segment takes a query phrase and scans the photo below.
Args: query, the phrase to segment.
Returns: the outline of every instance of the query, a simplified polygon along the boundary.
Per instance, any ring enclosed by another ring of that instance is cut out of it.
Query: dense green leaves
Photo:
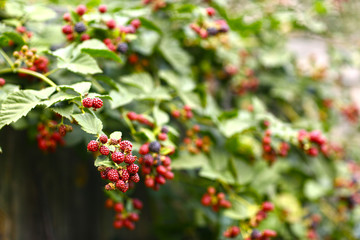
[[[80,114],[75,114],[71,116],[74,118],[84,131],[90,134],[100,134],[102,131],[103,125],[100,119],[98,119],[95,115],[88,113],[84,113]]]

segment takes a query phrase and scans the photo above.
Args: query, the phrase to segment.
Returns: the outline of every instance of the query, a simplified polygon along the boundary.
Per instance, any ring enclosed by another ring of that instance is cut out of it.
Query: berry
[[[161,132],[167,134],[169,131],[169,129],[165,126],[161,128]]]
[[[144,144],[140,147],[139,152],[141,155],[146,155],[149,151],[149,144]]]
[[[131,221],[135,222],[139,220],[139,215],[136,213],[130,213],[129,218]]]
[[[136,183],[138,183],[140,180],[140,178],[137,172],[136,174],[135,174],[131,176],[131,180]]]
[[[216,36],[214,35],[218,34],[218,30],[214,27],[210,27],[206,29],[208,36]]]
[[[123,180],[119,180],[115,183],[117,184],[115,185],[117,189],[121,190],[124,189],[126,184],[125,183]]]
[[[62,135],[62,137],[66,135],[67,131],[67,127],[64,125],[60,125],[59,130],[58,130],[61,137]]]
[[[110,169],[107,174],[108,181],[109,180],[113,182],[117,182],[119,179],[119,172],[118,174],[117,170],[113,169]]]
[[[179,118],[180,116],[181,115],[179,110],[173,110],[171,113],[171,115],[175,118]]]
[[[105,156],[109,155],[110,152],[108,147],[103,145],[104,146],[101,146],[99,150],[102,155],[107,155]]]
[[[165,141],[167,138],[167,134],[162,132],[162,134],[161,132],[158,136],[158,139],[161,141]]]
[[[160,151],[161,146],[159,142],[155,141],[154,141],[150,143],[149,146],[149,150],[150,152],[159,153]]]
[[[135,162],[136,158],[136,157],[130,154],[127,154],[125,157],[125,163],[129,164],[133,164]]]
[[[102,107],[103,105],[103,101],[99,98],[94,98],[93,100],[93,104],[92,105],[94,109],[97,109]]]
[[[161,175],[157,175],[155,178],[155,181],[160,184],[162,185],[166,183],[166,179],[162,176]]]
[[[208,187],[207,191],[210,195],[214,195],[216,193],[216,189],[215,188],[210,186],[211,187]]]
[[[83,22],[79,22],[75,24],[74,29],[77,33],[82,33],[86,31],[87,29],[84,23]]]
[[[66,39],[69,41],[73,41],[75,38],[76,37],[72,34],[68,34],[67,36],[66,34]]]
[[[100,175],[102,179],[107,179],[107,171],[104,171],[100,172]]]
[[[125,157],[123,153],[119,152],[114,152],[111,157],[113,159],[111,160],[118,164],[122,163],[124,161]]]
[[[75,10],[77,14],[81,16],[84,15],[87,10],[86,6],[84,5],[81,5],[77,6],[76,10]]]
[[[123,227],[123,221],[121,220],[116,220],[113,222],[113,226],[115,229],[119,229]]]
[[[122,192],[126,192],[129,188],[129,184],[127,183],[125,183],[125,185],[121,190]]]
[[[135,228],[135,227],[134,223],[129,220],[130,219],[125,219],[124,221],[124,225],[127,229],[132,230],[136,229]]]
[[[66,21],[70,22],[71,21],[71,17],[70,13],[65,13],[63,16],[63,20]]]
[[[105,5],[100,5],[98,9],[100,13],[104,13],[107,12],[107,6]]]
[[[99,147],[99,143],[97,141],[93,140],[92,140],[88,143],[87,147],[88,151],[95,152],[97,151]]]
[[[133,207],[136,209],[141,210],[143,208],[143,204],[141,200],[134,198],[133,201]]]
[[[66,25],[62,27],[62,32],[65,34],[69,34],[73,33],[73,30],[71,25]]]
[[[121,53],[123,53],[123,54],[127,52],[128,48],[128,44],[126,43],[119,43],[117,46],[116,50]]]
[[[83,34],[81,37],[81,41],[85,41],[90,39],[90,35],[86,34]]]
[[[123,168],[121,175],[122,180],[124,181],[128,181],[130,177],[128,170],[124,169]]]
[[[166,156],[165,156],[164,160],[162,162],[163,166],[170,166],[171,162],[171,161],[170,157]]]
[[[138,29],[141,25],[141,21],[139,19],[136,19],[132,20],[130,24],[136,29]]]
[[[164,175],[165,178],[170,180],[174,178],[174,173],[170,171],[167,171]]]
[[[131,142],[126,140],[122,141],[120,143],[120,149],[124,151],[125,152],[130,152],[132,151],[132,147],[133,147]]]
[[[188,105],[186,105],[182,108],[186,111],[191,111],[191,107]]]
[[[156,170],[158,174],[163,175],[167,172],[167,170],[164,166],[160,165],[158,166],[157,166]]]
[[[105,201],[105,207],[108,208],[112,208],[114,204],[113,200],[109,198]]]
[[[129,112],[128,111],[127,116],[129,119],[129,120],[133,121],[138,120],[138,115],[134,112]]]
[[[93,105],[93,99],[89,98],[84,98],[82,102],[83,106],[87,108],[91,108]]]
[[[152,165],[154,161],[154,160],[151,154],[147,154],[143,157],[144,163],[144,164],[148,166],[152,166]]]
[[[150,177],[149,177],[145,179],[145,185],[150,188],[154,187],[155,183],[154,179]]]
[[[274,209],[274,205],[270,202],[264,202],[262,205],[262,210],[266,212],[271,211]]]
[[[107,136],[103,134],[103,136],[102,134],[99,138],[100,142],[104,144],[107,143],[108,139],[108,137]]]
[[[318,149],[314,147],[312,147],[308,149],[308,155],[313,156],[314,157],[318,155]]]
[[[204,194],[201,200],[202,205],[205,206],[210,206],[211,204],[211,199],[210,195],[206,194]]]
[[[278,234],[276,232],[272,230],[267,229],[263,231],[262,235],[265,237],[274,237]]]
[[[127,169],[130,174],[134,174],[138,172],[139,168],[139,166],[135,164],[130,164],[132,165],[128,165],[127,168]]]
[[[0,86],[4,86],[6,82],[4,78],[0,78]]]
[[[116,27],[116,23],[115,20],[111,19],[112,20],[108,20],[106,23],[107,27],[110,29],[114,29]]]
[[[255,240],[259,239],[262,235],[260,231],[256,229],[253,229],[253,230],[250,236],[251,240]]]
[[[124,205],[122,203],[118,202],[119,203],[115,203],[114,206],[114,210],[117,212],[122,212],[124,209]]]
[[[216,12],[214,8],[208,7],[210,8],[206,8],[206,13],[207,11],[208,16],[214,16]]]

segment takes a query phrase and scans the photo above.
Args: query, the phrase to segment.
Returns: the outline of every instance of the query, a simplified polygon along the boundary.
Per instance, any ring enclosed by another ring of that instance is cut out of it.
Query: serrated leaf
[[[140,19],[142,27],[152,30],[153,30],[159,33],[160,34],[162,34],[162,31],[154,22],[147,19],[143,17],[138,18]]]
[[[73,114],[74,110],[74,104],[68,104],[70,105],[66,105],[57,107],[51,107],[50,109],[55,112],[59,114],[64,117],[69,118],[67,119],[71,120],[71,115]]]
[[[84,53],[80,53],[70,59],[66,59],[66,60],[59,59],[58,63],[58,67],[68,69],[68,70],[76,73],[85,74],[92,74],[101,73],[102,71],[99,67],[95,59]]]
[[[165,112],[161,110],[160,110],[158,106],[156,106],[155,108],[154,106],[153,113],[154,119],[156,123],[158,126],[162,126],[168,122],[170,118],[168,114]]]
[[[232,208],[228,209],[227,208],[224,212],[224,215],[230,218],[238,220],[242,220],[250,218],[255,215],[258,210],[258,208],[256,205],[252,204],[244,199],[241,199],[241,201],[235,197],[231,197],[230,200],[232,204]]]
[[[77,50],[78,49],[82,52],[88,54],[93,57],[101,57],[111,59],[113,60],[121,63],[122,61],[120,57],[114,52],[109,50],[104,43],[96,39],[92,39],[85,41],[77,46]]]
[[[153,31],[144,31],[146,32],[142,32],[132,43],[132,48],[138,52],[146,56],[148,56],[152,54],[154,49],[160,38],[159,34]]]
[[[179,43],[176,39],[168,38],[163,38],[160,44],[159,49],[164,57],[171,65],[174,69],[180,73],[189,73],[190,69],[189,66],[191,62],[191,59],[189,55],[181,48]]]
[[[114,90],[110,91],[110,96],[112,99],[112,101],[110,101],[111,108],[114,109],[127,104],[131,102],[135,97],[135,95],[128,91],[123,87],[118,86],[118,89],[120,90],[116,91]]]
[[[53,105],[54,104],[58,102],[68,100],[72,100],[78,98],[80,99],[80,96],[75,95],[64,92],[58,92],[51,96],[49,100],[41,102],[41,104],[42,104],[48,107]]]
[[[102,155],[98,156],[94,163],[94,166],[97,167],[101,166],[110,167],[115,167],[114,162],[111,160],[110,160],[108,156],[107,156]]]
[[[36,90],[28,90],[30,89],[24,90],[24,92],[29,94],[34,95],[38,98],[41,99],[48,99],[51,94],[55,92],[56,88],[54,87],[49,87],[38,91]]]
[[[78,123],[84,131],[90,134],[100,134],[102,131],[103,126],[101,120],[96,117],[96,116],[89,113],[85,113],[81,114],[76,114],[71,116],[78,122]]]
[[[22,117],[28,114],[29,111],[39,104],[40,100],[39,98],[38,98],[34,95],[21,90],[9,94],[2,104],[0,111],[0,129],[4,126],[16,121]]]
[[[146,93],[148,93],[152,92],[153,88],[153,81],[151,76],[147,73],[135,73],[137,74],[133,74],[121,77],[121,82],[141,89]]]
[[[122,135],[122,132],[118,131],[116,131],[111,134],[110,135],[110,139],[114,139],[117,140],[121,139]]]
[[[91,87],[91,83],[89,82],[81,82],[70,85],[59,85],[60,89],[71,89],[80,94],[80,95],[84,95],[84,94],[88,93]]]

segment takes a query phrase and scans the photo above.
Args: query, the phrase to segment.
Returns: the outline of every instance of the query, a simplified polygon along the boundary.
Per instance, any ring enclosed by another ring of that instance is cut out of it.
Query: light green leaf
[[[313,180],[307,180],[304,187],[304,192],[305,196],[312,200],[313,200],[317,199],[326,194],[327,190],[326,188],[325,188],[321,185],[315,181]]]
[[[80,96],[75,95],[64,92],[58,92],[51,96],[49,100],[41,102],[41,104],[42,104],[48,107],[51,106],[56,103],[61,101],[68,100],[72,100],[78,98],[80,99]]]
[[[56,17],[56,12],[49,8],[43,6],[37,5],[27,5],[25,9],[27,15],[26,16],[28,20],[41,22],[52,19]]]
[[[230,200],[232,204],[232,208],[224,210],[224,215],[230,218],[238,220],[242,220],[250,218],[255,215],[258,210],[258,206],[253,204],[252,204],[244,199],[238,199],[235,197],[231,197]]]
[[[110,135],[110,139],[114,139],[117,140],[121,139],[122,135],[122,132],[118,131],[116,131],[111,134]]]
[[[85,74],[92,74],[101,73],[102,71],[99,67],[97,63],[93,58],[86,54],[82,53],[80,53],[70,59],[62,60],[64,59],[59,59],[58,63],[58,67],[68,69],[68,70],[76,73]]]
[[[101,120],[96,117],[96,116],[89,113],[85,113],[81,114],[76,114],[71,116],[78,122],[78,123],[84,131],[90,134],[100,134],[102,131],[103,126]]]
[[[138,52],[146,56],[152,55],[154,48],[159,41],[160,37],[159,34],[153,31],[143,31],[132,43],[132,48]]]
[[[24,92],[29,94],[34,95],[38,98],[43,100],[44,99],[48,99],[51,94],[55,92],[56,88],[54,87],[49,87],[38,91],[36,90],[29,90],[31,89],[24,90]]]
[[[70,85],[60,85],[59,87],[62,89],[71,89],[80,94],[83,95],[89,92],[89,91],[91,87],[91,83],[89,82],[81,82]]]
[[[197,154],[191,154],[187,152],[181,151],[181,153],[179,157],[173,160],[172,165],[171,165],[173,169],[195,169],[200,168],[203,166],[207,164],[208,161],[207,156],[201,153]]]
[[[161,110],[160,110],[158,106],[155,106],[153,110],[153,114],[155,121],[158,126],[162,126],[168,122],[170,118],[169,119],[169,115],[165,112]]]
[[[115,167],[114,162],[110,160],[108,156],[101,155],[99,156],[98,156],[94,163],[94,166],[97,167],[101,166],[110,167]]]
[[[189,66],[191,62],[191,58],[190,57],[180,46],[179,42],[175,39],[174,39],[167,37],[163,38],[160,44],[159,49],[166,60],[171,64],[174,69],[180,73],[189,73],[190,69]]]
[[[141,89],[146,93],[148,93],[152,92],[153,88],[153,81],[151,76],[147,73],[135,73],[137,74],[133,74],[121,77],[121,82],[129,85],[134,86]]]
[[[50,109],[55,112],[59,114],[64,117],[69,118],[67,119],[71,120],[71,115],[73,114],[74,110],[74,104],[68,104],[68,105],[52,107]]]
[[[78,45],[77,50],[78,48],[81,52],[86,53],[93,57],[101,57],[111,59],[113,60],[121,63],[122,61],[120,57],[114,52],[109,50],[104,43],[99,40],[95,39],[91,39],[86,41]]]
[[[119,84],[118,89],[119,89],[118,91],[112,90],[110,92],[110,96],[112,99],[112,101],[110,101],[111,108],[114,109],[120,107],[129,103],[132,102],[135,97],[135,95],[128,91],[127,90],[126,88],[122,87]]]

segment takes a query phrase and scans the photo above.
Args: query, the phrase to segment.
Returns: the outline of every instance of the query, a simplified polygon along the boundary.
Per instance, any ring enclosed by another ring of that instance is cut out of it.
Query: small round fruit
[[[4,78],[0,78],[0,86],[4,86],[6,82]]]
[[[107,174],[108,181],[109,180],[113,182],[117,182],[119,180],[119,176],[120,177],[118,172],[116,172],[118,171],[114,169],[110,169]]]
[[[107,136],[103,134],[103,136],[102,134],[99,138],[100,142],[104,144],[107,143],[108,139],[108,137]]]
[[[93,140],[92,140],[88,143],[87,147],[88,151],[95,152],[97,151],[99,147],[99,143],[97,141]]]
[[[107,6],[105,5],[100,5],[98,9],[100,13],[104,13],[107,12]]]
[[[84,98],[82,102],[83,106],[87,108],[91,108],[93,105],[93,99],[86,97],[88,98]]]
[[[93,104],[92,105],[94,109],[97,109],[102,107],[103,105],[103,101],[99,98],[94,98],[93,100]]]
[[[77,7],[75,11],[77,14],[81,16],[84,15],[87,10],[86,6],[84,5],[81,5],[77,6]]]
[[[150,143],[149,146],[149,150],[150,152],[159,153],[161,148],[161,144],[157,141],[154,141]]]
[[[83,22],[79,22],[75,24],[74,29],[77,33],[82,33],[86,31],[87,29],[84,23]]]
[[[106,156],[109,155],[110,151],[108,147],[103,145],[104,146],[101,146],[99,150],[101,154]]]
[[[117,51],[123,54],[127,52],[128,50],[128,44],[126,43],[119,43],[117,46]]]
[[[123,153],[119,152],[116,152],[112,153],[112,157],[111,155],[112,161],[113,161],[118,164],[122,163],[124,161],[125,157]]]

